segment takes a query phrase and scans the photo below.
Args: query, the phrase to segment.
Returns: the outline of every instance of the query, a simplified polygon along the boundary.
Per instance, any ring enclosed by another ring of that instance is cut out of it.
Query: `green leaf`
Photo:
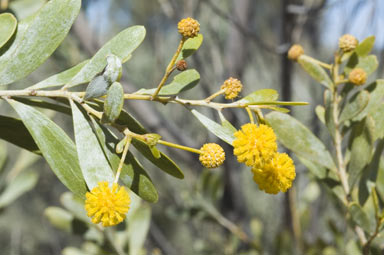
[[[360,205],[354,202],[352,203],[351,203],[348,209],[353,221],[365,231],[368,233],[371,233],[373,229],[369,218],[367,214]]]
[[[54,75],[30,87],[29,88],[29,89],[33,89],[38,90],[38,89],[54,87],[62,86],[69,82],[89,61],[90,60],[86,60],[82,62],[71,68],[60,73]]]
[[[203,35],[201,34],[199,34],[195,37],[187,39],[182,48],[181,52],[178,57],[176,61],[178,61],[182,59],[185,59],[193,54],[194,54],[194,52],[198,50],[201,45],[203,41]]]
[[[29,132],[21,120],[13,118],[0,115],[0,139],[2,139],[13,144],[30,151],[34,153],[40,154],[39,149],[36,144]]]
[[[14,100],[30,106],[35,106],[40,108],[47,109],[62,113],[70,115],[72,114],[71,110],[69,107],[56,103],[51,103],[43,100],[37,99],[28,98],[22,97],[12,97]]]
[[[81,0],[53,0],[48,2],[41,8],[37,14],[27,20],[22,20],[19,24],[17,33],[14,41],[10,48],[0,58],[0,85],[6,85],[23,78],[40,66],[56,49],[66,36],[80,10]]]
[[[135,255],[140,254],[140,252],[144,246],[145,240],[147,239],[147,235],[149,230],[151,219],[151,210],[150,206],[142,204],[140,207],[135,210],[130,214],[128,214],[127,221],[128,226],[127,231],[128,239],[129,255]]]
[[[23,194],[32,189],[36,184],[38,180],[38,176],[37,172],[33,171],[24,171],[15,177],[10,184],[8,184],[3,192],[0,196],[0,208],[6,207]]]
[[[31,107],[22,104],[13,100],[7,100],[16,111],[27,128],[38,146],[41,152],[53,171],[62,183],[78,196],[82,198],[87,190],[84,181],[79,164],[74,143],[72,141],[61,128],[40,112]]]
[[[149,176],[140,163],[128,150],[127,156],[123,165],[122,171],[120,175],[120,179],[124,185],[128,187],[139,196],[143,199],[149,202],[157,202],[158,198],[158,194]],[[119,141],[115,135],[110,131],[104,127],[99,124],[92,118],[92,120],[97,136],[106,156],[108,159],[112,169],[117,170],[118,166],[120,162],[120,158],[115,152],[115,148]]]
[[[367,106],[369,102],[370,96],[369,92],[365,90],[363,90],[351,97],[346,103],[346,104],[341,113],[339,121],[342,123],[343,122],[349,120],[353,118],[363,111],[366,106]]]
[[[325,120],[325,124],[328,130],[332,137],[335,137],[335,123],[333,115],[334,108],[333,103],[333,98],[329,89],[324,92],[325,116],[324,114]]]
[[[104,75],[98,75],[94,77],[88,85],[85,93],[84,100],[92,99],[93,98],[97,98],[106,95],[108,91],[109,86],[111,85],[106,79]]]
[[[222,125],[221,125],[195,110],[191,110],[192,114],[212,133],[222,140],[231,145],[232,145],[234,139],[235,139],[234,135],[233,128],[227,125],[228,124]]]
[[[374,46],[375,40],[375,36],[371,36],[366,38],[356,47],[355,52],[358,56],[362,57],[366,56],[370,53]]]
[[[151,148],[145,143],[139,140],[133,138],[132,143],[135,147],[142,155],[159,168],[165,172],[177,178],[182,179],[184,178],[184,175],[180,168],[172,161],[169,157],[162,153],[161,154],[160,158],[155,157],[152,152]]]
[[[316,106],[315,111],[315,112],[319,120],[324,124],[325,124],[325,108],[323,106],[320,105]]]
[[[181,73],[176,75],[173,80],[170,84],[166,85],[160,90],[159,95],[162,96],[176,95],[184,91],[189,90],[196,86],[200,80],[200,75],[195,69],[192,69],[181,72]],[[142,94],[151,95],[155,92],[156,88],[152,89],[141,89],[134,94]]]
[[[279,95],[278,94],[276,90],[272,89],[262,89],[256,91],[237,101],[237,103],[251,104],[249,105],[256,104],[262,102],[268,102],[275,101],[277,100]]]
[[[300,157],[301,157],[314,162],[329,169],[333,170],[337,169],[329,152],[321,141],[317,137],[313,135],[311,131],[301,123],[294,118],[286,114],[281,113],[277,112],[272,112],[266,115],[266,119],[270,124],[277,135],[280,142],[287,148],[291,150]]]
[[[374,134],[374,141],[378,139],[380,139],[384,138],[384,104],[379,104],[379,106],[376,110],[371,112],[369,116],[371,116],[374,122],[375,127]]]
[[[123,63],[128,59],[133,51],[140,45],[143,40],[145,36],[145,28],[142,26],[133,26],[122,31],[105,44],[91,59],[73,78],[66,86],[71,87],[81,84],[86,83],[91,81],[91,79],[101,72],[106,65],[106,56],[111,53],[111,54],[115,55],[121,59]]]
[[[45,209],[44,214],[52,225],[57,228],[61,230],[68,232],[66,233],[71,233],[72,231],[72,222],[74,218],[72,214],[71,214],[67,211],[59,207],[49,207]]]
[[[312,78],[328,88],[331,88],[333,85],[331,80],[328,74],[327,73],[320,65],[313,61],[313,59],[307,56],[303,55],[299,57],[298,62],[301,66]]]
[[[350,58],[345,68],[343,69],[347,76],[354,68],[362,68],[367,74],[367,76],[371,74],[377,69],[378,65],[378,61],[376,56],[374,55],[370,55],[362,57],[358,57],[357,54],[353,54]]]
[[[364,167],[370,162],[372,154],[372,142],[371,121],[369,118],[365,118],[353,127],[350,139],[351,139],[351,157],[350,161],[348,165],[349,178],[349,182],[353,185],[357,179],[360,175]]]
[[[15,17],[10,13],[2,13],[4,14],[0,14],[0,48],[2,48],[11,38],[14,34],[16,30],[17,26],[17,21]]]
[[[103,117],[102,119],[104,123],[113,123],[119,116],[123,108],[124,102],[124,91],[122,86],[119,82],[115,82],[109,87],[107,95],[104,104],[104,108]]]
[[[375,111],[381,106],[382,106],[382,101],[384,97],[384,80],[377,80],[369,85],[365,88],[370,94],[370,96],[368,104],[364,109],[363,111],[358,114],[355,118],[352,119],[355,121],[359,121],[363,119],[366,115]]]
[[[89,122],[89,118],[84,115],[79,109],[75,103],[71,100],[71,105],[73,118],[74,130],[76,145],[79,161],[83,175],[89,189],[90,190],[97,186],[99,182],[106,181],[111,184],[114,180],[114,176],[112,170],[107,161],[97,138],[91,127]]]
[[[371,192],[371,184],[376,184],[377,180],[378,180],[379,170],[383,162],[381,162],[381,154],[383,153],[384,149],[384,140],[380,140],[377,145],[376,148],[375,152],[369,163],[365,168],[363,171],[363,173],[359,183],[359,187],[358,192],[359,204],[364,205],[367,200],[369,195]]]

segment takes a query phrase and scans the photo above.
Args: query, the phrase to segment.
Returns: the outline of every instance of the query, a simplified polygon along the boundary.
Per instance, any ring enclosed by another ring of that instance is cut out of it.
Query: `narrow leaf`
[[[351,159],[348,166],[349,178],[350,183],[353,185],[357,179],[360,175],[364,167],[370,162],[372,154],[372,134],[369,121],[369,118],[365,118],[354,126],[352,131],[351,138]]]
[[[29,132],[21,120],[13,118],[0,115],[0,139],[2,139],[13,144],[30,151],[34,153],[40,154],[39,149],[36,144]]]
[[[30,87],[29,88],[29,89],[33,89],[38,90],[38,89],[54,87],[62,86],[69,82],[89,61],[90,60],[86,60],[82,62],[71,68],[60,73],[54,75]]]
[[[200,80],[200,75],[195,69],[191,69],[189,70],[183,71],[183,72],[175,76],[173,80],[170,84],[166,85],[160,90],[159,95],[162,96],[176,95],[184,91],[189,90],[196,86]],[[156,89],[142,89],[138,91],[137,90],[136,94],[145,94],[150,95],[154,93]]]
[[[133,26],[122,31],[105,44],[91,59],[76,75],[68,84],[68,87],[72,87],[81,84],[86,83],[91,81],[91,79],[101,72],[106,65],[106,56],[111,53],[122,59],[123,64],[135,49],[140,45],[143,40],[145,36],[145,28],[142,26]]]
[[[367,214],[363,209],[361,206],[356,203],[352,203],[349,207],[348,210],[352,217],[352,220],[365,231],[368,233],[370,233],[372,232],[372,228],[370,220]]]
[[[368,55],[372,50],[374,46],[375,40],[375,36],[370,36],[366,38],[356,47],[355,51],[357,55],[363,57]]]
[[[303,55],[299,57],[298,62],[301,66],[312,78],[328,88],[330,88],[333,86],[330,78],[326,71],[318,64],[311,59],[310,57]]]
[[[315,111],[315,112],[319,120],[324,124],[325,124],[325,108],[323,106],[320,105],[316,106]]]
[[[142,205],[137,209],[135,210],[133,214],[129,215],[127,220],[128,226],[127,232],[128,236],[129,255],[135,255],[140,254],[140,252],[143,248],[149,230],[151,219],[151,208],[147,205]]]
[[[232,145],[234,138],[235,140],[233,129],[227,125],[223,126],[212,120],[195,110],[191,110],[192,114],[212,133],[222,140],[231,145]]]
[[[381,156],[384,150],[384,140],[380,140],[377,145],[376,148],[375,152],[372,158],[369,163],[364,170],[361,179],[360,179],[358,192],[359,203],[364,206],[365,202],[367,201],[368,197],[371,192],[371,188],[369,184],[371,183],[375,184],[377,182],[379,173],[380,165],[384,162],[380,162],[381,160]]]
[[[0,14],[0,48],[2,48],[11,38],[14,34],[16,30],[17,26],[17,21],[15,17],[10,13],[2,13],[4,14]]]
[[[193,54],[198,50],[201,45],[203,41],[203,36],[202,34],[198,34],[196,37],[187,39],[182,48],[181,52],[178,57],[176,61],[178,61],[182,59],[185,59]]]
[[[38,176],[37,172],[33,171],[24,171],[15,177],[9,185],[8,185],[0,196],[0,208],[6,207],[23,194],[32,189],[36,184],[38,180]]]
[[[41,8],[37,14],[30,18],[19,23],[17,34],[13,43],[9,49],[0,58],[0,85],[5,85],[21,79],[26,76],[40,66],[55,50],[66,36],[80,10],[81,0],[53,0],[48,2]]]
[[[378,61],[376,56],[374,55],[370,55],[362,57],[357,56],[357,54],[353,54],[350,58],[345,68],[343,69],[347,76],[354,68],[362,68],[367,74],[368,75],[372,74],[377,68],[378,66]]]
[[[118,82],[114,82],[108,90],[108,91],[104,104],[103,120],[107,123],[113,123],[119,116],[123,108],[124,100],[124,91],[122,85]]]
[[[384,138],[384,104],[380,104],[378,108],[374,111],[373,111],[367,116],[371,116],[374,122],[375,129],[374,132],[374,141],[378,139],[380,139]]]
[[[91,127],[87,117],[81,112],[75,103],[71,100],[71,104],[73,119],[76,145],[79,161],[83,175],[89,189],[91,190],[100,183],[98,182],[105,181],[111,184],[114,180],[114,176],[112,170],[107,161],[98,141],[96,136],[93,131]]]
[[[343,109],[340,116],[340,122],[345,122],[343,121],[349,120],[356,116],[361,112],[364,110],[364,109],[368,104],[370,96],[368,91],[364,90],[361,91],[350,98]]]
[[[68,233],[72,233],[72,222],[74,218],[72,214],[65,210],[59,207],[49,207],[45,209],[44,214],[52,225],[55,227]]]
[[[237,103],[251,104],[255,104],[261,102],[265,102],[276,101],[278,98],[278,94],[276,90],[272,89],[262,89],[254,92],[237,101]]]
[[[281,113],[277,112],[272,112],[266,115],[266,119],[270,124],[277,135],[280,142],[286,147],[291,150],[300,157],[305,158],[329,169],[333,170],[337,169],[329,152],[321,141],[317,137],[313,135],[311,131],[301,123],[294,118],[286,114]]]
[[[107,94],[109,86],[111,85],[106,79],[104,75],[96,75],[98,76],[94,77],[88,85],[86,89],[85,95],[84,98],[86,100],[103,96]]]
[[[378,80],[373,83],[369,85],[365,88],[370,94],[370,96],[368,104],[363,110],[363,111],[358,114],[355,118],[352,119],[355,121],[359,121],[363,119],[366,115],[375,111],[380,107],[382,106],[382,101],[384,97],[384,80]]]
[[[7,100],[16,111],[29,131],[39,148],[41,152],[53,171],[62,183],[78,196],[83,197],[87,189],[81,171],[74,144],[64,131],[43,114],[31,107],[15,101],[13,100]]]

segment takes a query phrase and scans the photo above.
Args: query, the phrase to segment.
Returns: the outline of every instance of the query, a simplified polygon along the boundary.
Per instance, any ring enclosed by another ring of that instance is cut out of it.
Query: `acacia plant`
[[[316,113],[320,121],[326,126],[332,141],[332,146],[330,150],[304,126],[292,117],[278,113],[270,113],[267,119],[276,132],[282,144],[294,152],[300,160],[320,181],[330,188],[344,209],[344,214],[348,225],[360,242],[359,253],[370,254],[372,245],[384,227],[384,212],[383,208],[384,196],[384,169],[382,157],[384,146],[384,106],[383,102],[384,92],[384,81],[379,79],[368,83],[368,77],[378,68],[378,62],[376,56],[370,54],[375,42],[375,36],[368,37],[360,43],[354,36],[347,34],[339,38],[338,50],[334,55],[334,61],[329,64],[305,55],[301,45],[293,45],[288,53],[288,58],[298,62],[303,69],[315,80],[325,87],[324,96],[324,105],[316,106]],[[293,138],[290,134],[295,134]]]
[[[36,14],[19,21],[10,13],[2,14],[1,38],[0,75],[0,97],[12,107],[20,119],[8,116],[0,116],[0,138],[44,157],[57,178],[73,193],[65,196],[63,203],[70,212],[54,207],[46,212],[53,223],[67,230],[79,229],[71,224],[76,217],[77,223],[102,235],[109,247],[119,254],[124,254],[128,245],[131,255],[143,243],[148,223],[140,228],[143,234],[132,233],[135,218],[151,217],[147,204],[141,204],[136,196],[151,203],[160,199],[154,182],[137,158],[130,150],[131,145],[144,157],[165,173],[180,179],[184,178],[183,172],[171,158],[160,151],[162,145],[198,154],[203,167],[216,168],[223,163],[226,157],[221,145],[207,142],[200,148],[192,148],[162,140],[160,134],[150,133],[132,116],[123,107],[125,100],[143,100],[156,104],[180,105],[188,108],[202,125],[225,142],[234,146],[234,153],[238,160],[251,168],[256,182],[261,190],[273,194],[286,191],[291,187],[296,175],[293,160],[285,153],[278,153],[275,133],[263,116],[262,109],[283,112],[288,110],[277,106],[292,105],[305,105],[305,102],[280,102],[276,91],[271,89],[261,89],[237,100],[243,86],[240,80],[230,77],[213,95],[203,99],[186,99],[181,97],[182,92],[192,89],[199,83],[200,76],[197,70],[188,68],[186,59],[199,48],[203,40],[198,22],[191,18],[182,19],[177,26],[181,40],[158,85],[152,89],[141,89],[133,93],[125,93],[120,81],[122,73],[122,65],[130,59],[134,51],[145,38],[145,27],[133,26],[122,31],[109,41],[90,59],[86,60],[71,68],[25,88],[13,90],[12,85],[38,68],[54,51],[64,39],[79,12],[81,0],[53,0],[46,3]],[[65,131],[37,108],[52,110],[72,116],[75,142],[67,135]],[[238,130],[226,120],[222,112],[231,108],[244,109],[251,121]],[[114,232],[104,232],[105,228],[121,223],[129,213],[127,226],[130,235],[129,242],[119,242]],[[196,110],[197,106],[215,109],[222,122],[217,123]],[[221,94],[230,102],[226,103],[213,102]]]

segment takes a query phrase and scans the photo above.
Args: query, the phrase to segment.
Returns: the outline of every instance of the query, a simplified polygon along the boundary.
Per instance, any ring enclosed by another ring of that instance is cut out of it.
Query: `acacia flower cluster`
[[[254,180],[258,185],[260,189],[270,194],[276,194],[279,192],[286,192],[292,185],[292,183],[295,178],[295,167],[292,159],[285,153],[281,153],[277,152],[276,136],[272,128],[261,123],[258,127],[256,124],[249,123],[242,126],[241,129],[234,133],[236,138],[233,143],[234,149],[234,153],[237,157],[238,161],[252,167],[252,171],[254,175]]]
[[[93,223],[97,224],[101,222],[104,227],[116,225],[124,220],[129,209],[130,201],[129,193],[127,191],[124,187],[120,187],[117,183],[114,183],[110,189],[108,182],[99,182],[98,186],[94,187],[91,191],[86,193],[85,209],[86,209],[88,217],[91,217]]]
[[[208,143],[203,145],[200,149],[201,153],[199,157],[199,160],[204,167],[209,168],[216,168],[223,164],[225,160],[225,153],[223,149],[220,145],[213,143]]]
[[[243,86],[240,80],[239,80],[235,78],[231,77],[224,81],[224,82],[222,86],[221,85],[221,90],[223,90],[224,91],[225,99],[229,99],[228,100],[236,98],[241,91],[243,87]]]

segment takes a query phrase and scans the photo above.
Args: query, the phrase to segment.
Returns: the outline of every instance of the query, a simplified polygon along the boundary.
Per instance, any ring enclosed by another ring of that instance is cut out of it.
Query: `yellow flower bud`
[[[189,17],[185,19],[182,19],[178,24],[178,31],[183,37],[188,38],[192,38],[197,36],[200,30],[200,25],[198,21]]]
[[[359,86],[364,84],[366,81],[367,77],[367,73],[361,68],[356,68],[352,70],[349,75],[349,81],[354,84]]]
[[[349,52],[354,50],[358,44],[358,40],[353,36],[349,34],[346,34],[339,38],[339,48],[344,52]]]
[[[209,144],[204,144],[200,149],[202,152],[199,157],[199,159],[203,166],[207,168],[216,168],[223,164],[223,163],[225,159],[225,153],[222,147],[217,144],[213,143],[207,143]]]
[[[304,54],[304,50],[302,46],[298,44],[293,44],[295,45],[292,45],[288,52],[288,58],[292,60],[297,61],[300,56]]]
[[[225,81],[221,87],[221,90],[224,90],[226,100],[227,99],[232,99],[236,98],[241,91],[243,86],[240,80],[231,77]]]

